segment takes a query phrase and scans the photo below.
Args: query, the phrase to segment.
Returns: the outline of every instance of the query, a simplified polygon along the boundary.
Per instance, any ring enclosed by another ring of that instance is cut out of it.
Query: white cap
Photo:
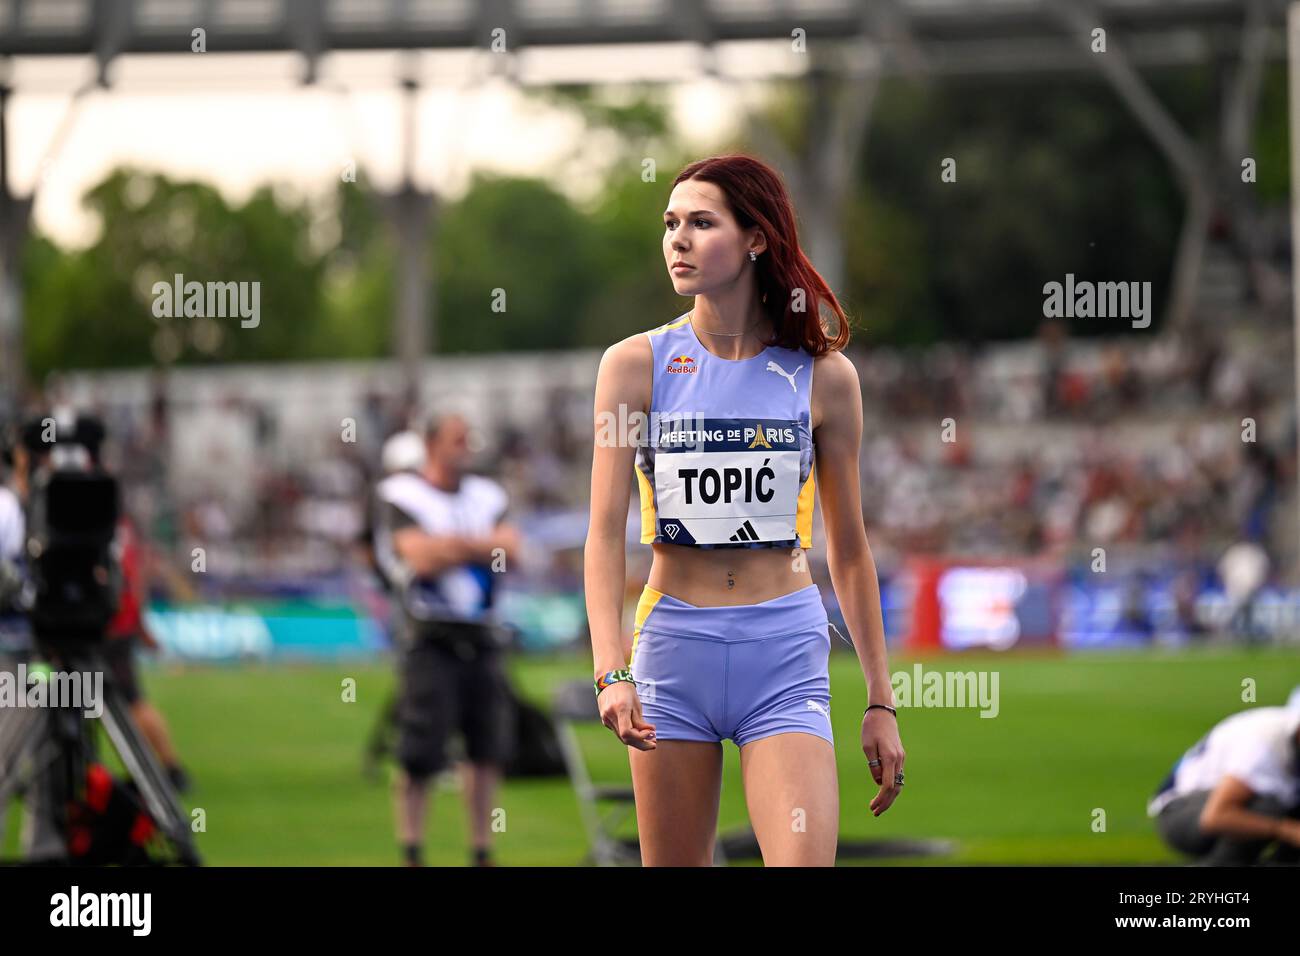
[[[411,431],[403,431],[390,436],[384,444],[381,455],[381,463],[385,473],[393,473],[406,470],[419,470],[424,466],[426,457],[425,442],[418,433]]]

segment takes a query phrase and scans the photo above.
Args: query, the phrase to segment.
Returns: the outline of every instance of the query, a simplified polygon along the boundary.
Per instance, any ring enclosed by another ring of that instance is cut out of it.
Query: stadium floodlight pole
[[[31,209],[31,200],[14,196],[9,187],[8,164],[8,106],[12,90],[5,74],[0,74],[0,413],[17,412],[24,388],[22,293],[19,259]],[[3,65],[7,66],[9,58],[4,58]]]
[[[402,152],[402,176],[400,186],[387,203],[390,219],[398,237],[397,296],[393,344],[396,351],[406,393],[418,396],[421,370],[432,344],[429,326],[429,289],[428,246],[433,197],[419,188],[415,183],[416,142],[418,131],[419,80],[417,55],[412,50],[404,56],[401,84],[403,101]]]
[[[1296,426],[1300,429],[1300,296],[1297,289],[1297,280],[1300,276],[1300,244],[1296,241],[1300,234],[1300,198],[1297,193],[1300,188],[1300,102],[1300,2],[1291,2],[1287,14],[1287,47],[1289,98],[1290,172],[1290,192],[1292,268],[1293,346],[1295,361],[1296,395]],[[1300,506],[1297,510],[1297,532],[1292,542],[1300,546]],[[1300,579],[1300,550],[1297,550],[1296,560],[1293,566],[1294,573]]]
[[[19,365],[15,360],[19,351],[18,340],[20,325],[13,313],[10,278],[10,259],[8,243],[11,198],[8,185],[7,138],[8,103],[11,92],[6,76],[0,76],[0,419],[17,405],[10,403],[18,396],[10,391],[15,388]],[[7,74],[9,61],[5,57],[4,66]]]

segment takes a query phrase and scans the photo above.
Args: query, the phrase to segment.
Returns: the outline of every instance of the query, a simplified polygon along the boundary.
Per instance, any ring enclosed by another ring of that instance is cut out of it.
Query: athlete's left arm
[[[862,665],[871,702],[892,703],[892,690],[888,672],[877,573],[864,526],[861,504],[859,458],[863,421],[860,386],[856,368],[842,352],[832,352],[817,360],[814,377],[814,403],[822,418],[815,431],[816,479],[823,510],[828,563],[835,591]]]
[[[861,391],[856,367],[843,353],[835,351],[817,359],[813,381],[814,431],[817,483],[823,511],[828,566],[834,590],[862,666],[870,703],[894,704],[888,668],[877,570],[865,532],[861,504],[859,459],[863,422]],[[877,783],[882,783],[882,791],[872,803],[872,809],[882,813],[898,793],[893,784],[895,769],[901,769],[904,753],[898,737],[896,718],[887,711],[877,709],[869,711],[863,725],[863,747],[869,757],[880,756],[882,765],[872,768]]]

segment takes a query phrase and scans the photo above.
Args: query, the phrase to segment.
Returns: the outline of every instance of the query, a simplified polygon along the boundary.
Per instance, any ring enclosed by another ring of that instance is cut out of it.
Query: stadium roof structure
[[[1062,27],[1062,0],[540,0],[0,0],[0,55],[93,54],[105,78],[108,65],[117,55],[190,52],[192,29],[203,27],[208,51],[301,51],[308,65],[303,79],[313,80],[315,59],[331,50],[486,48],[499,35],[511,51],[527,47],[596,44],[692,42],[706,45],[724,41],[788,38],[798,28],[808,39],[872,37],[886,50],[885,68],[950,72],[1091,69],[1087,55]],[[1069,0],[1068,5],[1123,37],[1127,55],[1138,65],[1194,62],[1237,49],[1244,12],[1253,0]],[[1258,5],[1272,21],[1281,22],[1285,0],[1264,0]]]

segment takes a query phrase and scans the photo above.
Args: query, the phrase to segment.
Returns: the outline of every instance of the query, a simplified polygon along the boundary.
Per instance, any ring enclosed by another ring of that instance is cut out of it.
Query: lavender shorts
[[[829,713],[830,699],[828,664],[831,642],[828,618],[815,584],[771,600],[752,605],[696,607],[646,586],[638,605],[630,665],[646,721],[655,725],[657,740],[734,741],[737,746],[777,733],[798,732],[813,734],[834,743]]]

